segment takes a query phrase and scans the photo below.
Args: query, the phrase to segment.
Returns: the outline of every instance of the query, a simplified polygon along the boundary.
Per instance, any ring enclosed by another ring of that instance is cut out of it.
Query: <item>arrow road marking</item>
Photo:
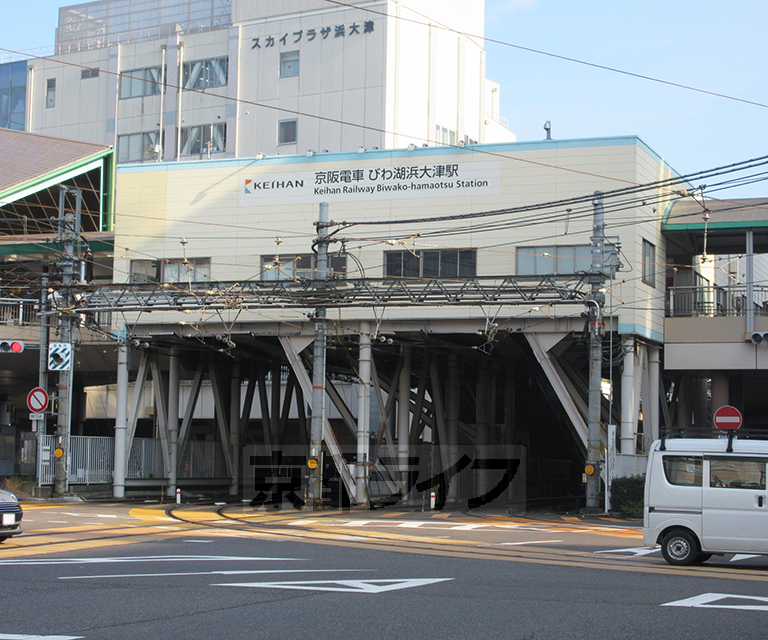
[[[660,606],[724,609],[757,611],[768,612],[768,597],[749,596],[734,594],[710,593],[701,594],[701,595],[663,604]],[[738,600],[758,603],[762,604],[713,604],[722,600]]]
[[[629,553],[636,557],[648,555],[660,551],[660,548],[636,547],[634,548],[630,548],[594,551],[594,553],[612,554],[617,553]]]
[[[247,587],[304,590],[375,594],[390,591],[423,586],[453,580],[453,578],[440,578],[436,579],[407,579],[373,580],[366,581],[358,580],[310,581],[240,583],[221,584],[216,586]]]
[[[733,562],[738,561],[760,557],[759,555],[739,554],[735,554],[730,560],[729,562]]]

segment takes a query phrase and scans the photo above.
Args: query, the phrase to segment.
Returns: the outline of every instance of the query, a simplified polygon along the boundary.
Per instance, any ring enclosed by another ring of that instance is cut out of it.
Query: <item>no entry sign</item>
[[[742,423],[742,415],[738,409],[729,405],[721,407],[714,413],[714,423],[717,429],[726,431],[739,429]]]
[[[31,390],[28,395],[27,400],[27,404],[30,411],[36,413],[42,412],[47,408],[49,401],[48,393],[42,388],[38,387]]]

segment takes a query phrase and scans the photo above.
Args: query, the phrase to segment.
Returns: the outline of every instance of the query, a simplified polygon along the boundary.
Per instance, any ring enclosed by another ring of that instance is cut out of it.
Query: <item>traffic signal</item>
[[[24,351],[25,345],[23,341],[13,340],[15,341],[8,340],[0,341],[0,353],[20,353]]]

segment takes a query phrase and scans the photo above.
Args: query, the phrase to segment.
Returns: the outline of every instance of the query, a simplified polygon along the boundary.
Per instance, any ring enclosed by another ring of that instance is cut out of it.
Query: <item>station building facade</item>
[[[618,425],[617,450],[630,459],[658,434],[666,272],[660,211],[677,195],[669,186],[647,188],[629,204],[615,192],[629,186],[650,185],[674,176],[673,171],[637,137],[443,147],[120,166],[116,172],[120,214],[115,227],[114,275],[117,289],[152,289],[169,294],[223,287],[218,303],[177,310],[161,307],[115,314],[112,330],[130,337],[137,374],[130,406],[140,407],[142,390],[150,385],[165,414],[156,422],[180,448],[197,428],[197,436],[223,442],[234,488],[237,462],[243,444],[307,443],[308,370],[315,324],[306,304],[253,309],[237,296],[243,285],[284,281],[294,284],[316,277],[315,229],[320,203],[327,203],[335,242],[329,250],[333,281],[450,281],[516,278],[545,285],[554,276],[573,276],[572,287],[590,270],[595,191],[605,192],[606,260],[611,254],[622,267],[604,281],[603,423]],[[450,459],[452,447],[527,447],[529,493],[539,496],[578,496],[587,441],[587,348],[583,301],[540,297],[503,304],[456,305],[439,298],[412,304],[331,305],[328,311],[329,385],[357,389],[358,398],[334,390],[326,440],[335,443],[329,454],[350,495],[358,497],[374,448],[379,456],[405,442],[405,452],[426,440],[445,447],[444,459]],[[206,380],[213,408],[207,427],[192,420]],[[136,434],[138,414],[132,410],[126,418],[128,434]],[[282,375],[283,387],[269,384]]]

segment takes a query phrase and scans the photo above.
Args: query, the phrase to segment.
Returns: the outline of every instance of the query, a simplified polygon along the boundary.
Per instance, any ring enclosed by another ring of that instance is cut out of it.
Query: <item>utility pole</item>
[[[593,201],[593,231],[591,239],[592,257],[590,272],[587,280],[591,287],[587,300],[588,307],[587,311],[589,324],[589,379],[588,402],[588,434],[586,502],[587,509],[598,509],[600,505],[599,495],[600,491],[600,469],[602,458],[601,448],[602,440],[601,414],[602,358],[602,337],[603,333],[602,310],[605,302],[604,285],[606,279],[605,270],[605,226],[603,206],[603,192],[595,191]]]
[[[325,415],[326,337],[326,309],[323,305],[315,308],[315,328],[313,370],[313,381],[310,432],[310,447],[308,463],[309,471],[309,502],[314,509],[322,505],[322,438]],[[319,219],[316,224],[317,236],[315,243],[317,248],[316,279],[326,280],[328,267],[327,241],[329,222],[328,203],[320,203]]]
[[[58,265],[61,272],[61,306],[64,310],[59,317],[62,344],[72,345],[73,339],[73,297],[71,288],[74,274],[74,246],[80,226],[82,199],[82,190],[60,186],[59,196],[58,241],[63,244],[64,254]],[[54,489],[55,495],[64,495],[68,489],[70,459],[69,445],[71,424],[73,381],[72,361],[70,357],[70,366],[59,371],[56,446]],[[75,195],[76,205],[74,214],[70,211],[65,212],[66,194]]]
[[[48,274],[46,265],[42,273],[39,316],[40,320],[40,342],[38,386],[48,392],[47,354],[48,348],[49,331],[48,324]],[[37,468],[38,486],[42,486],[42,454],[43,436],[46,435],[47,427],[46,413],[42,411],[41,420],[36,423],[37,435]]]

